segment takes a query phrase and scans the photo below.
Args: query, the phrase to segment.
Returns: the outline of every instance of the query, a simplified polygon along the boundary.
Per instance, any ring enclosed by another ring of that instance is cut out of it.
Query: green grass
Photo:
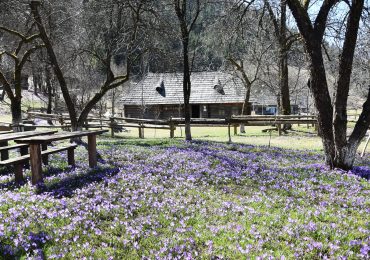
[[[322,151],[323,149],[321,138],[318,137],[313,127],[309,125],[309,128],[305,125],[298,126],[294,125],[293,130],[281,136],[274,130],[271,134],[262,132],[263,129],[270,128],[263,126],[256,126],[246,127],[246,133],[241,134],[238,127],[238,135],[233,135],[235,129],[231,128],[231,139],[233,143],[249,144],[253,145],[278,147],[287,149],[310,150]],[[198,127],[194,126],[191,128],[193,140],[206,140],[220,142],[228,142],[228,127]],[[163,130],[145,129],[145,140],[157,140],[169,138],[169,130]],[[126,128],[130,131],[126,133],[125,132],[117,134],[114,136],[130,139],[137,139],[138,135],[138,129],[134,128]],[[175,134],[175,139],[184,139],[185,134],[184,132],[184,128],[177,127]],[[365,143],[364,139],[359,148],[359,152],[362,152]],[[368,146],[366,151],[370,153],[370,146]]]

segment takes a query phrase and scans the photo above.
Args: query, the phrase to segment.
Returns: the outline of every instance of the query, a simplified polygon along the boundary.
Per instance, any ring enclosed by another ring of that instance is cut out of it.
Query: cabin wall
[[[124,108],[124,113],[125,117],[134,118],[155,119],[168,119],[171,117],[182,117],[183,115],[183,110],[182,106],[178,105],[160,105],[146,106],[143,108],[142,106],[132,105],[125,105]]]
[[[209,108],[208,118],[227,118],[231,116],[232,115],[240,115],[242,110],[242,104],[211,104],[210,103]]]
[[[124,105],[124,113],[125,117],[134,118],[157,119],[168,119],[171,117],[184,117],[182,105],[160,105],[146,106],[143,110],[143,106],[131,105]],[[240,115],[242,108],[242,104],[191,104],[191,114],[193,118],[226,118],[232,115]]]

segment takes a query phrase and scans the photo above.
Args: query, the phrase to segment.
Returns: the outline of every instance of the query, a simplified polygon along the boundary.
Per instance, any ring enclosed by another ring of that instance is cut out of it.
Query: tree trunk
[[[359,146],[354,143],[353,144],[349,144],[341,147],[336,147],[335,154],[334,162],[333,164],[333,168],[339,168],[344,170],[348,170],[352,169],[357,151],[358,147]]]
[[[242,108],[241,114],[244,115],[250,115],[251,113],[251,109],[249,103],[251,88],[251,84],[247,84],[246,87],[246,92],[245,97]],[[246,125],[242,124],[240,126],[240,131],[241,133],[245,133],[245,126]]]
[[[47,91],[48,97],[47,114],[51,114],[52,112],[52,85],[50,71],[48,67],[45,68],[46,79]],[[48,122],[48,124],[52,124],[52,120],[49,119]]]
[[[11,100],[11,107],[12,119],[13,131],[18,132],[22,132],[24,128],[19,125],[22,124],[22,117],[21,102],[21,98],[19,97],[15,97],[15,98]]]
[[[125,82],[129,79],[128,73],[124,79],[123,79],[118,83],[114,83],[106,82],[105,85],[101,87],[100,91],[95,94],[86,104],[81,112],[77,122],[76,126],[82,128],[82,127],[86,120],[90,112],[108,91],[117,87]]]
[[[328,89],[327,82],[321,48],[321,44],[317,44],[316,48],[311,49],[310,57],[311,61],[310,74],[310,83],[309,85],[314,98],[315,105],[318,111],[318,122],[321,132],[323,145],[326,158],[326,163],[332,168],[334,167],[335,147],[333,131],[332,127],[333,117],[333,109],[330,95]]]
[[[339,168],[347,170],[352,168],[357,150],[361,140],[365,135],[370,125],[370,90],[366,101],[363,106],[362,112],[349,139],[347,141],[347,102],[353,61],[361,15],[364,8],[364,0],[353,0],[349,9],[348,17],[346,23],[346,30],[343,42],[342,52],[340,56],[338,75],[334,107],[332,105],[327,84],[325,70],[321,48],[329,14],[337,1],[325,1],[321,6],[313,26],[308,13],[306,9],[302,8],[301,2],[297,0],[286,0],[297,23],[299,29],[304,40],[306,49],[310,58],[310,86],[318,113],[318,121],[321,132],[326,158],[326,163],[332,168]]]
[[[47,52],[55,74],[58,80],[70,117],[72,131],[76,131],[78,126],[77,125],[77,114],[73,102],[69,93],[68,87],[62,71],[60,67],[55,53],[53,49],[52,44],[47,34],[40,15],[38,9],[40,2],[38,1],[31,1],[30,4],[31,12],[34,18],[36,24],[40,33],[40,36],[45,45]]]
[[[37,95],[38,81],[38,77],[34,71],[33,72],[33,79],[34,91],[34,95],[38,96]]]
[[[281,100],[280,105],[281,103],[280,113],[283,115],[289,115],[291,114],[290,95],[289,91],[288,72],[288,58],[287,53],[283,46],[281,48],[280,46],[279,64],[279,68],[280,88],[280,96]]]
[[[279,42],[279,75],[280,97],[281,98],[280,105],[280,114],[285,115],[290,115],[291,113],[290,97],[289,88],[289,82],[288,59],[288,52],[286,32],[287,31],[286,20],[286,14],[287,4],[285,0],[281,0],[280,4],[281,8],[281,12]],[[283,130],[291,129],[291,124],[284,124]]]
[[[190,69],[188,53],[189,37],[189,33],[186,34],[188,35],[183,35],[183,62],[184,62],[183,66],[184,66],[183,70],[184,74],[183,79],[183,84],[184,104],[184,108],[185,128],[185,139],[188,141],[192,140],[191,131],[191,121],[190,104],[191,84],[190,73]]]
[[[112,104],[111,114],[112,112],[112,117],[116,116],[115,115],[115,99],[116,91],[114,90],[112,90],[112,99],[111,104],[112,102],[111,106]]]
[[[188,141],[192,140],[191,131],[191,120],[190,101],[190,88],[191,84],[190,79],[190,75],[189,71],[186,72],[184,68],[184,80],[183,84],[184,98],[184,109],[185,129],[185,136]]]

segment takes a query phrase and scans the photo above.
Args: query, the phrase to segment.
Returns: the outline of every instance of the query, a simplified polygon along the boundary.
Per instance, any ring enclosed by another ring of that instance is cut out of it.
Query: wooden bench
[[[0,147],[0,152],[7,151],[14,149],[21,148],[28,148],[28,145],[26,144],[17,144],[13,145]]]
[[[30,160],[30,156],[28,153],[27,155],[23,155],[19,157],[8,159],[9,160],[0,161],[0,166],[3,166],[14,165],[15,182],[20,183],[24,181],[23,173],[23,169],[24,163]],[[54,148],[42,151],[41,154],[42,158],[47,160],[48,155],[51,154],[56,153],[67,150],[68,152],[68,163],[69,165],[73,165],[75,164],[74,157],[74,150],[77,146],[76,144],[72,144],[64,147]],[[26,144],[21,144],[17,146],[24,146],[28,147],[28,145]]]
[[[16,175],[16,181],[18,182],[23,180],[22,173],[22,168],[25,163],[23,163],[20,167],[20,163],[16,163],[18,159],[23,162],[28,160],[23,159],[28,156],[28,144],[20,144],[8,145],[8,141],[13,141],[17,139],[31,136],[44,135],[50,135],[58,131],[44,131],[40,132],[40,131],[16,132],[10,131],[10,133],[0,135],[0,166],[7,166],[13,164],[14,166],[14,171]],[[9,150],[20,149],[21,156],[16,158],[9,159]]]
[[[53,134],[57,132],[56,130],[49,130],[47,131],[36,131],[18,132],[3,134],[0,135],[0,151],[1,157],[0,155],[0,160],[5,160],[9,159],[9,150],[20,148],[21,148],[21,155],[24,155],[28,153],[28,145],[24,146],[13,146],[15,145],[9,146],[8,143],[9,141],[13,141],[17,139],[41,135],[48,135]]]
[[[42,172],[42,160],[43,155],[42,147],[52,142],[57,141],[82,137],[87,136],[88,140],[88,148],[89,166],[94,168],[97,164],[96,137],[95,136],[109,131],[107,130],[90,130],[86,131],[81,131],[60,133],[53,135],[36,136],[19,139],[15,140],[16,143],[25,144],[29,145],[30,149],[30,153],[29,157],[31,166],[32,179],[32,184],[35,185],[43,181]],[[74,147],[68,150],[69,152],[69,163],[74,163]],[[43,153],[47,154],[48,149]]]

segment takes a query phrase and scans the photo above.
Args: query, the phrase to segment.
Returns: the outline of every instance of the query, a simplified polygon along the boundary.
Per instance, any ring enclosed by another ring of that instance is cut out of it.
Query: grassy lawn
[[[313,127],[311,125],[308,129],[306,125],[299,126],[294,125],[293,130],[288,133],[281,136],[280,137],[276,131],[271,132],[271,138],[269,133],[263,133],[262,130],[270,127],[262,126],[256,126],[246,127],[246,133],[241,134],[238,127],[238,136],[233,134],[235,129],[231,128],[231,138],[233,143],[248,144],[262,146],[269,146],[291,149],[322,151],[322,145],[321,138],[318,137]],[[192,126],[192,137],[197,140],[203,140],[221,142],[228,142],[228,131],[227,127],[200,127]],[[170,134],[168,130],[161,130],[145,129],[145,139],[155,139],[168,138]],[[116,136],[120,137],[137,139],[138,135],[138,129],[134,128],[127,128],[128,132],[116,134]],[[184,128],[177,127],[175,134],[175,139],[181,140],[185,137]],[[363,149],[365,143],[365,139],[360,146],[359,151]],[[370,153],[370,146],[368,146],[366,151]]]
[[[357,161],[355,171],[348,173],[328,170],[323,164],[323,157],[319,150],[304,150],[305,143],[297,144],[293,138],[272,136],[298,149],[285,149],[234,143],[230,144],[211,141],[201,141],[187,142],[160,138],[140,140],[132,138],[99,138],[98,146],[102,159],[96,169],[89,169],[85,149],[80,147],[76,151],[77,168],[67,167],[65,154],[51,155],[50,166],[45,167],[45,186],[36,189],[27,184],[20,187],[14,186],[12,173],[3,168],[0,180],[0,258],[19,258],[76,259],[88,258],[101,259],[212,259],[279,258],[298,259],[344,258],[355,259],[369,257],[370,247],[370,181],[356,176],[370,173],[370,156]],[[258,137],[256,129],[256,136],[250,138],[245,136],[234,137],[249,140]],[[203,139],[223,141],[212,135]],[[199,136],[205,130],[199,128]],[[25,172],[29,179],[29,170]]]

